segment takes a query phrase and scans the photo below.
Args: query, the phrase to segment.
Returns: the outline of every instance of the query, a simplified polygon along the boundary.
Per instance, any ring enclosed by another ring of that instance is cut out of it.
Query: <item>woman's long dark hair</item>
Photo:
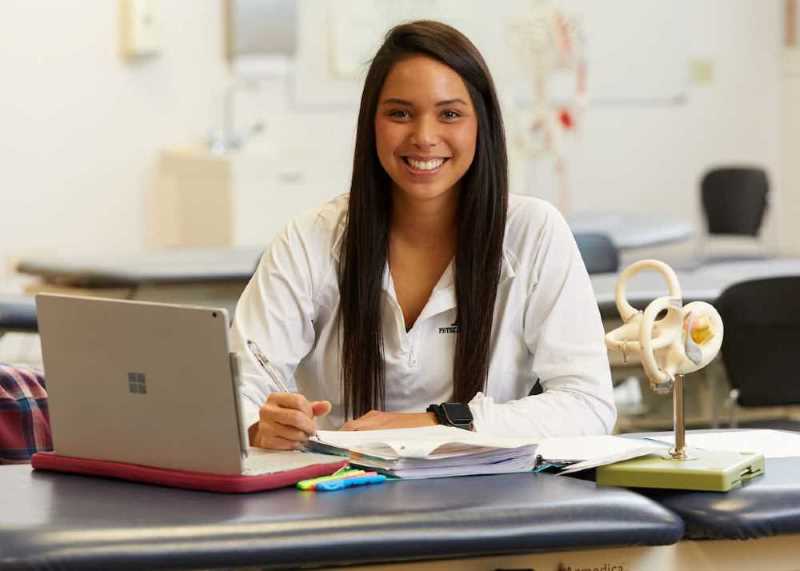
[[[452,68],[465,83],[478,119],[476,152],[472,164],[461,180],[458,199],[455,274],[458,331],[453,368],[453,400],[466,403],[485,386],[488,374],[493,314],[501,267],[508,198],[507,156],[503,122],[493,82],[486,64],[476,47],[462,34],[450,26],[435,21],[418,21],[397,26],[389,31],[368,70],[360,104],[347,221],[339,259],[340,311],[342,353],[341,370],[346,417],[358,417],[372,409],[383,409],[385,405],[385,384],[381,311],[382,279],[387,257],[392,204],[390,179],[378,160],[374,125],[379,96],[386,78],[395,63],[414,54],[428,56]]]

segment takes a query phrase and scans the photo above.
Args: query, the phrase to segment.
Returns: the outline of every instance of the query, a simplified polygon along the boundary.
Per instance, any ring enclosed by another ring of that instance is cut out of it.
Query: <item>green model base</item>
[[[689,449],[687,460],[677,460],[668,456],[651,455],[596,468],[596,484],[606,486],[637,487],[724,492],[741,485],[743,481],[751,479],[764,473],[764,457],[760,453],[720,451]]]

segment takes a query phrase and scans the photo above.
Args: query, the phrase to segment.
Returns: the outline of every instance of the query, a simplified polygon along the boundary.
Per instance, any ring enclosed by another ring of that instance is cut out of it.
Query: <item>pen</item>
[[[279,391],[288,393],[292,392],[286,385],[280,372],[273,366],[262,352],[254,341],[248,339],[246,342],[246,346],[263,370],[268,376]]]
[[[288,388],[280,371],[273,366],[254,341],[247,339],[246,344],[248,349],[263,370],[271,380],[274,386],[279,392],[292,393],[293,391]],[[316,437],[316,432],[312,435]]]

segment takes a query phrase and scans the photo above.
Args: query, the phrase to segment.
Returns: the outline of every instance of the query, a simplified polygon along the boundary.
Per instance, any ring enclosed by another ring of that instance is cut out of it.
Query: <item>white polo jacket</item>
[[[569,227],[556,209],[538,198],[510,196],[500,281],[495,306],[487,387],[469,403],[477,432],[547,437],[610,432],[617,419],[599,309],[588,276]],[[231,335],[232,349],[240,354],[240,397],[246,427],[258,421],[258,410],[274,387],[245,346],[246,340],[253,340],[291,387],[312,400],[329,400],[333,406],[331,414],[317,422],[321,429],[337,429],[345,420],[341,392],[338,334],[336,317],[339,301],[337,263],[347,209],[347,195],[343,195],[292,222],[267,249],[237,305]],[[387,264],[383,279],[383,338],[385,357],[386,411],[423,412],[429,404],[448,401],[452,395],[453,359],[457,332],[454,269],[452,262],[440,279],[411,330],[407,331]],[[542,382],[543,394],[528,396],[537,378]]]

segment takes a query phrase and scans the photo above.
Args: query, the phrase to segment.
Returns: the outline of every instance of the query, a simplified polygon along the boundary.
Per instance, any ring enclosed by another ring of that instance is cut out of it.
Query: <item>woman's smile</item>
[[[419,176],[428,177],[433,176],[439,173],[445,165],[450,157],[439,157],[425,158],[406,156],[401,158],[408,167],[408,171],[414,176]]]

